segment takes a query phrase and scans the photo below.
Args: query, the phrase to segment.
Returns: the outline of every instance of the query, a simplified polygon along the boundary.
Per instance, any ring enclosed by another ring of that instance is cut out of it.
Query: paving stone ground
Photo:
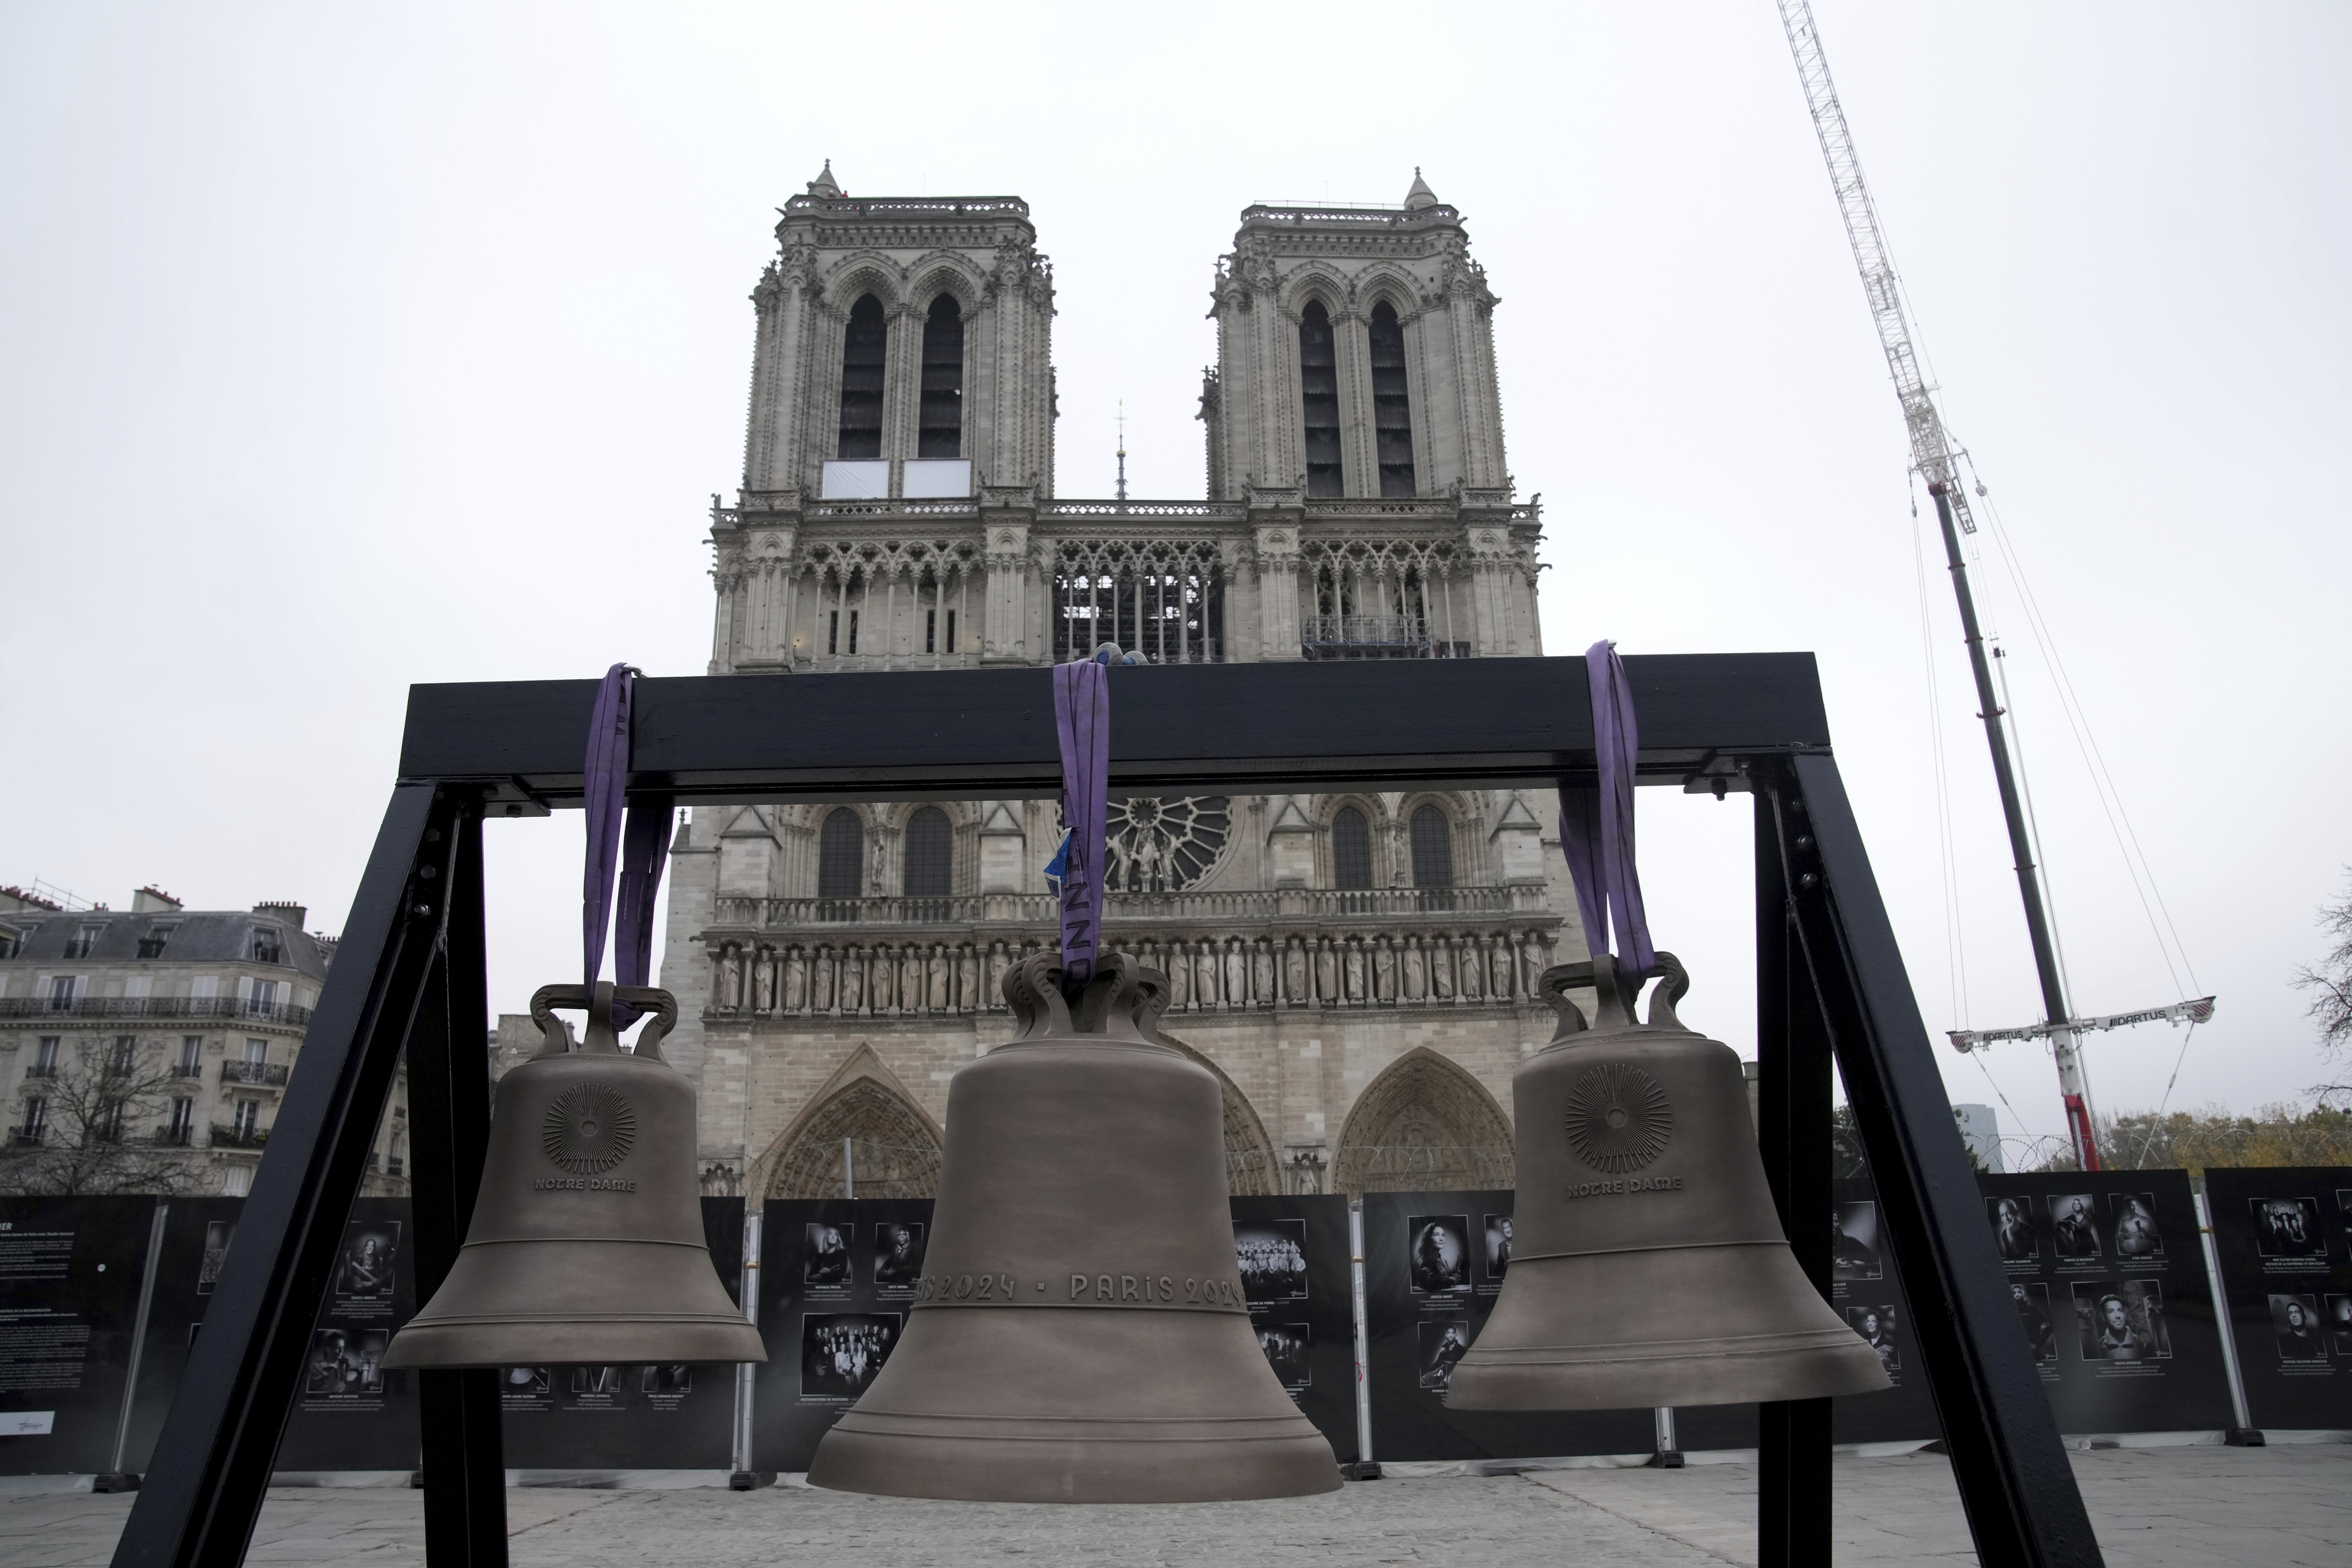
[[[878,1568],[1240,1568],[1374,1564],[1616,1565],[1754,1563],[1755,1468],[1748,1465],[1709,1465],[1679,1471],[1580,1469],[1505,1477],[1439,1477],[1358,1483],[1328,1497],[1253,1504],[1076,1508],[877,1500],[786,1485],[759,1491],[517,1489],[508,1494],[514,1568],[629,1568],[676,1563],[708,1568],[797,1568],[854,1561]],[[2104,1450],[2073,1456],[2108,1563],[2126,1568],[2246,1563],[2269,1568],[2352,1566],[2352,1446],[2297,1446],[2252,1450],[2211,1447]],[[1975,1563],[1947,1460],[1917,1454],[1902,1458],[1840,1458],[1837,1472],[1837,1564]],[[275,1568],[422,1568],[421,1497],[405,1489],[280,1489],[270,1493],[247,1562]],[[0,1568],[103,1568],[129,1509],[129,1497],[70,1493],[0,1497]]]

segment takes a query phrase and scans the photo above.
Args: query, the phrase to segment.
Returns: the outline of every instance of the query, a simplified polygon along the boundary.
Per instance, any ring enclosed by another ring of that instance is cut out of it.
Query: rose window
[[[1227,796],[1118,799],[1108,802],[1106,834],[1110,890],[1129,892],[1177,890],[1194,886],[1215,866],[1231,839],[1231,801]]]

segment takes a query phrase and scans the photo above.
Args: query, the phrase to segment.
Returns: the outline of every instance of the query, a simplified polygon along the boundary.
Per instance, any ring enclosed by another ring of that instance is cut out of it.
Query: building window
[[[820,830],[818,883],[818,897],[828,900],[857,898],[862,891],[864,852],[862,819],[853,808],[837,808],[825,817]]]
[[[253,1172],[251,1166],[241,1163],[230,1163],[223,1173],[223,1194],[229,1196],[244,1196],[249,1194]]]
[[[126,1105],[120,1100],[110,1100],[100,1105],[90,1121],[91,1134],[97,1142],[119,1142],[121,1139]]]
[[[20,955],[27,933],[6,928],[0,928],[0,960],[15,959]]]
[[[249,984],[248,1006],[256,1016],[264,1016],[277,1006],[279,985],[276,981],[252,980]]]
[[[924,326],[918,455],[920,458],[960,458],[964,332],[960,306],[951,295],[941,293],[931,305]]]
[[[939,808],[926,805],[911,815],[906,830],[904,890],[908,898],[945,898],[951,893],[952,866],[952,834],[948,816]]]
[[[51,981],[49,1004],[51,1011],[70,1011],[76,1004],[80,976],[56,976]]]
[[[160,924],[151,928],[140,940],[136,956],[142,960],[152,960],[163,957],[170,938],[176,927],[167,924]]]
[[[268,1042],[264,1039],[248,1037],[244,1041],[243,1060],[250,1066],[258,1067],[266,1064],[268,1054]]]
[[[940,639],[940,611],[934,609],[926,612],[926,632],[925,653],[956,653],[957,610],[950,608],[944,611],[945,629],[944,644]]]
[[[871,294],[861,296],[851,309],[844,351],[837,458],[842,460],[873,460],[882,458],[883,395],[888,327],[881,303]]]
[[[1376,452],[1381,497],[1409,497],[1417,494],[1403,332],[1393,305],[1383,300],[1374,306],[1370,321],[1370,361],[1373,397]]]
[[[204,1044],[203,1036],[184,1036],[183,1039],[176,1072],[177,1076],[190,1078],[200,1076]]]
[[[45,1098],[28,1097],[23,1103],[22,1116],[16,1135],[18,1142],[37,1143],[43,1140],[46,1129],[47,1101]]]
[[[1454,884],[1454,875],[1450,824],[1444,814],[1433,805],[1423,805],[1413,813],[1410,824],[1411,854],[1414,885],[1421,888],[1451,888]]]
[[[194,1114],[194,1100],[187,1098],[177,1098],[173,1100],[169,1121],[165,1132],[165,1141],[173,1144],[184,1145],[190,1142]]]
[[[849,654],[854,656],[857,650],[859,611],[853,609],[845,612],[846,626],[846,644],[845,647],[843,637],[845,611],[835,610],[828,612],[827,655]]]
[[[1307,493],[1309,497],[1339,497],[1343,495],[1337,370],[1333,331],[1323,303],[1310,300],[1302,313],[1300,334],[1301,395],[1304,423]]]
[[[240,1142],[251,1140],[258,1130],[258,1119],[259,1102],[249,1100],[241,1100],[236,1102],[233,1122],[233,1134]]]
[[[50,1079],[57,1076],[62,1037],[40,1037],[37,1041],[35,1058],[27,1076],[38,1079]]]
[[[277,964],[284,963],[281,934],[273,928],[257,927],[253,931],[250,956],[253,963]]]
[[[1360,809],[1350,806],[1342,808],[1333,818],[1331,833],[1332,858],[1335,887],[1343,889],[1364,889],[1372,887],[1370,840],[1368,822]]]
[[[128,1076],[135,1069],[137,1058],[137,1043],[134,1036],[118,1036],[114,1039],[109,1063],[109,1071],[115,1076]]]
[[[68,938],[63,955],[67,961],[75,961],[88,957],[104,930],[103,923],[81,924],[72,937]]]

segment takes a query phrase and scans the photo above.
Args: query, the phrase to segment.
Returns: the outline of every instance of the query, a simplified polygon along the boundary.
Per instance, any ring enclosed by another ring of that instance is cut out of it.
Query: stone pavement
[[[1696,1565],[1754,1563],[1754,1467],[1713,1464],[1679,1471],[1574,1469],[1507,1476],[1381,1479],[1315,1499],[1250,1504],[1080,1508],[885,1500],[784,1485],[758,1492],[517,1489],[509,1493],[511,1560],[517,1568],[627,1568],[682,1563],[699,1568],[812,1568],[850,1561],[887,1568],[992,1568],[996,1565],[1164,1568],[1419,1563],[1507,1568],[1538,1564]],[[2073,1456],[2110,1564],[2128,1568],[2245,1563],[2273,1568],[2352,1565],[2352,1446],[2298,1446],[2251,1450],[2202,1447],[2100,1450]],[[1900,1458],[1840,1458],[1837,1473],[1837,1564],[1975,1563],[1946,1460],[1916,1454]],[[281,1489],[271,1493],[247,1561],[257,1565],[422,1568],[421,1498],[403,1489]],[[0,1568],[104,1568],[131,1502],[129,1497],[69,1494],[0,1496]]]

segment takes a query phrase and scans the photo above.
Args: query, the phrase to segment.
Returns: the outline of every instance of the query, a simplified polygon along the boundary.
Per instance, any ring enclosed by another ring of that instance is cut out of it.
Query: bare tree
[[[2336,942],[2318,967],[2301,966],[2294,972],[2293,984],[2314,994],[2307,1013],[2318,1024],[2322,1053],[2334,1059],[2352,1046],[2352,868],[2347,868],[2346,891],[2336,900],[2320,907],[2316,922]],[[2313,1091],[2323,1104],[2339,1097],[2352,1097],[2352,1084],[2332,1083],[2315,1086]]]
[[[150,1124],[167,1111],[175,1089],[185,1083],[167,1069],[162,1046],[82,1037],[76,1039],[73,1062],[40,1086],[45,1119],[38,1129],[19,1128],[0,1149],[0,1194],[53,1196],[123,1193],[183,1194],[199,1184],[199,1163],[166,1131]]]

